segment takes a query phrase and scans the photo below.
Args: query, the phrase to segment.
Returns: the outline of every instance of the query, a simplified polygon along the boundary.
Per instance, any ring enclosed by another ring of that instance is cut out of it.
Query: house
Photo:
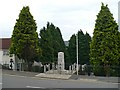
[[[11,62],[12,64],[12,68],[13,70],[17,70],[21,68],[20,65],[21,67],[21,63],[17,61],[20,61],[14,54],[10,55],[9,52],[10,45],[11,43],[11,39],[9,38],[0,38],[0,64],[1,64],[6,67],[11,69]]]
[[[12,69],[15,70],[23,71],[24,69],[24,64],[25,66],[24,60],[19,59],[18,57],[13,54],[11,55],[9,54],[9,50],[11,43],[11,39],[9,38],[0,38],[0,64],[3,65],[3,66],[8,68],[11,69],[11,62],[12,64]],[[42,64],[40,62],[38,63],[39,62],[34,62],[33,66],[41,66]]]

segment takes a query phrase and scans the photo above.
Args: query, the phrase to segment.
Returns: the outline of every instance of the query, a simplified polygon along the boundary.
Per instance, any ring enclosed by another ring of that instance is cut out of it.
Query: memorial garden
[[[11,38],[12,42],[10,49],[10,54],[14,54],[20,59],[24,60],[23,66],[24,70],[31,71],[33,71],[45,73],[49,73],[70,74],[76,74],[77,66],[77,61],[76,38],[78,34],[78,68],[79,74],[85,75],[89,75],[108,76],[120,76],[120,33],[118,30],[118,25],[114,19],[113,15],[110,11],[108,7],[108,5],[104,5],[102,2],[101,8],[98,14],[96,12],[97,18],[95,24],[93,35],[93,37],[90,36],[87,32],[84,34],[81,28],[76,34],[73,34],[68,42],[68,46],[66,45],[65,44],[59,27],[55,26],[53,23],[47,22],[47,25],[40,29],[39,33],[37,33],[37,25],[34,19],[34,18],[30,12],[30,10],[29,6],[23,7],[21,11],[20,12],[19,17],[16,21]],[[33,66],[34,62],[41,63],[36,66]]]

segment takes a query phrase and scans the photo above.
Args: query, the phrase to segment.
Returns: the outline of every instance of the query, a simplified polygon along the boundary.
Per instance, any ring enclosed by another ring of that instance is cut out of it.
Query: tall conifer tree
[[[45,27],[40,30],[40,46],[42,50],[41,62],[42,61],[44,63],[54,63],[52,62],[57,63],[58,56],[58,52],[64,52],[66,57],[66,49],[65,44],[63,40],[62,35],[59,28],[55,26],[51,23],[48,22],[47,25],[46,29]]]
[[[76,35],[74,35],[76,34],[72,35],[69,41],[68,52],[70,57],[69,64],[72,64],[76,62]]]
[[[102,3],[101,9],[97,16],[97,17],[94,30],[92,41],[90,45],[90,52],[91,64],[95,66],[94,67],[93,69],[95,74],[98,75],[106,75],[110,74],[110,71],[112,75],[112,73],[117,73],[115,69],[105,68],[109,66],[114,66],[119,65],[120,56],[120,52],[119,49],[120,51],[119,45],[120,45],[118,41],[118,34],[119,34],[118,30],[118,26],[111,13],[108,7],[108,5],[105,5]],[[96,67],[98,66],[104,66],[102,67]]]
[[[91,38],[89,34],[87,32],[85,35],[81,29],[79,32],[78,30],[78,56],[79,64],[82,64],[80,65],[84,64],[88,64],[90,59],[89,59],[90,45]],[[68,51],[70,59],[70,64],[76,63],[76,35],[74,35],[76,34],[72,35],[69,41]]]
[[[29,8],[27,5],[25,8],[24,6],[19,15],[19,18],[15,21],[17,21],[14,27],[13,33],[11,38],[12,42],[10,49],[10,53],[17,55],[19,59],[23,59],[28,66],[28,69],[30,72],[31,68],[31,67],[33,63],[36,56],[39,55],[40,51],[38,40],[38,33],[36,32],[37,28],[35,21],[33,18],[32,14],[30,13]]]

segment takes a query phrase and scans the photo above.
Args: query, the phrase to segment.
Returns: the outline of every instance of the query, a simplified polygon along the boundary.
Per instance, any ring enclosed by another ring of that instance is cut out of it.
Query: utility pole
[[[76,49],[77,61],[77,66],[76,68],[77,72],[77,76],[78,74],[78,32],[76,35]]]
[[[118,3],[118,26],[119,24],[118,30],[120,33],[120,0]]]

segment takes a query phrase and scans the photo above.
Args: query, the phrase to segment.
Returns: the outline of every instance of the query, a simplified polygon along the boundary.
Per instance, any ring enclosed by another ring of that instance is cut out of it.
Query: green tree
[[[91,38],[89,34],[88,33],[84,34],[81,29],[79,32],[78,30],[78,56],[79,64],[88,64],[89,63],[89,59],[90,45]],[[72,36],[69,41],[69,45],[68,49],[70,60],[70,62],[71,64],[76,63],[76,35],[75,34],[73,35]]]
[[[79,57],[78,55],[79,62],[80,64],[84,64],[88,63],[85,57],[86,57],[86,39],[84,34],[81,29],[78,33],[78,53]]]
[[[51,37],[52,37],[51,34],[47,28],[43,27],[40,31],[40,45],[42,52],[41,58],[41,62],[44,64],[45,63],[52,63],[54,61],[54,57],[53,53],[55,53],[53,51]],[[48,27],[48,26],[47,25],[47,27]]]
[[[72,64],[76,62],[76,35],[74,35],[76,34],[72,35],[69,41],[68,51],[70,59],[69,62],[69,64]]]
[[[37,28],[35,21],[29,10],[29,8],[27,5],[25,8],[24,6],[19,15],[19,19],[15,20],[17,21],[14,27],[13,33],[11,38],[12,42],[10,49],[10,53],[13,54],[15,54],[19,59],[23,59],[25,62],[26,63],[27,63],[28,68],[29,72],[36,56],[37,57],[40,53],[40,51],[38,39],[38,33],[36,32]]]
[[[90,47],[91,37],[86,31],[85,37],[86,41],[85,39],[85,61],[88,63],[86,64],[90,64],[90,54],[89,56],[90,52]]]
[[[95,74],[98,75],[108,75],[111,71],[111,75],[112,73],[116,73],[116,70],[114,69],[110,69],[109,65],[110,66],[114,66],[119,65],[120,55],[120,50],[119,45],[120,45],[119,41],[120,39],[118,39],[119,34],[118,30],[118,26],[111,13],[108,7],[108,5],[105,5],[102,3],[101,9],[97,16],[96,22],[93,35],[92,41],[90,45],[90,55],[91,63],[94,67],[93,69]],[[103,65],[103,67],[97,67],[100,66]]]
[[[48,22],[47,25],[46,29],[45,27],[40,30],[40,46],[42,50],[42,54],[41,61],[44,63],[53,63],[51,62],[57,63],[58,53],[59,52],[64,52],[65,53],[66,52],[66,48],[63,40],[62,35],[59,28],[55,26],[51,23]]]

